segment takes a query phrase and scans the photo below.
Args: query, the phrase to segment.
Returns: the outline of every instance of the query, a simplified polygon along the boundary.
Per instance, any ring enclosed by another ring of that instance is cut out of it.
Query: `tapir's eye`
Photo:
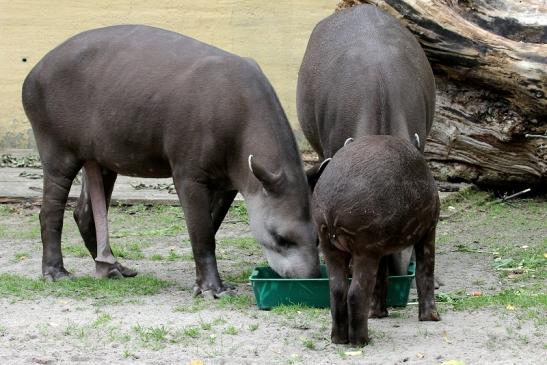
[[[296,246],[296,243],[295,243],[291,240],[280,235],[274,232],[272,234],[279,246],[286,248],[293,247],[291,246]]]

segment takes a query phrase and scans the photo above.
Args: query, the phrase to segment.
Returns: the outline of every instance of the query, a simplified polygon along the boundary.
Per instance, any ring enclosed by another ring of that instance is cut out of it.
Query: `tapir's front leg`
[[[371,299],[376,281],[376,277],[378,269],[379,259],[378,257],[362,254],[358,256],[352,256],[352,279],[348,294],[349,331],[349,343],[357,346],[365,344],[369,342],[368,329],[368,316]]]
[[[348,310],[347,303],[349,267],[350,255],[347,253],[339,250],[332,246],[327,239],[327,244],[322,244],[322,250],[324,254],[328,270],[330,293],[330,302],[332,321],[331,339],[333,343],[340,344],[344,344],[348,343]],[[319,239],[323,242],[323,238]]]
[[[196,266],[196,285],[194,288],[194,294],[215,298],[227,293],[230,288],[224,285],[221,280],[218,271],[215,250],[215,231],[210,209],[210,205],[212,197],[212,193],[206,185],[191,180],[178,178],[175,175],[174,180],[178,195],[182,205],[190,237],[194,259]]]

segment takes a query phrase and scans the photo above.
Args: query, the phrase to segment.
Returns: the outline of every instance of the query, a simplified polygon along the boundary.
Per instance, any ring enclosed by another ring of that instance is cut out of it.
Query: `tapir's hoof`
[[[360,347],[366,345],[370,342],[370,338],[367,336],[356,336],[358,337],[350,338],[349,340],[349,344],[355,347]]]
[[[51,267],[43,270],[43,276],[44,280],[49,281],[57,281],[61,280],[70,279],[72,278],[70,273],[63,267],[57,268],[59,267]]]
[[[348,344],[349,342],[348,338],[349,337],[333,334],[332,333],[331,338],[332,343],[337,344]]]
[[[117,266],[116,263],[113,264],[101,262],[96,261],[95,264],[96,264],[96,268],[95,277],[101,279],[105,278],[112,279],[120,279],[124,277],[124,276]]]
[[[419,316],[419,320],[422,321],[440,321],[441,319],[436,309],[432,309],[428,311],[424,311],[424,313],[420,313]]]
[[[434,287],[435,289],[439,289],[440,287],[445,285],[444,282],[442,282],[440,278],[436,276],[434,278]]]
[[[235,296],[235,286],[230,284],[224,283],[218,288],[202,288],[196,284],[193,289],[194,293],[194,297],[200,296],[206,299],[217,299],[226,296]]]
[[[117,261],[114,265],[117,270],[121,273],[123,277],[135,277],[138,273],[137,271],[124,266],[118,262]]]
[[[388,316],[388,312],[387,308],[371,308],[369,312],[369,318],[384,318]]]

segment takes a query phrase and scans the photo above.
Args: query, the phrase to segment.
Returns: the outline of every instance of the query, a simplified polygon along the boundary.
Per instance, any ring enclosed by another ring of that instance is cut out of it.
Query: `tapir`
[[[333,14],[317,24],[310,37],[299,72],[297,87],[297,111],[302,130],[310,144],[322,160],[332,157],[344,144],[347,139],[368,135],[394,135],[411,141],[423,152],[426,139],[431,129],[435,105],[435,83],[431,67],[421,47],[414,36],[393,18],[372,5],[359,5]],[[389,257],[390,274],[397,275],[406,275],[412,251],[409,249]],[[317,166],[309,171],[310,181],[315,181],[314,176]]]
[[[436,321],[441,320],[435,306],[434,291],[435,235],[440,207],[436,185],[426,161],[418,149],[406,139],[387,135],[372,135],[358,138],[338,151],[326,166],[314,189],[313,200],[313,218],[319,233],[320,246],[326,260],[329,279],[332,322],[331,340],[335,343],[349,343],[353,345],[361,345],[369,341],[367,324],[372,297],[385,297],[387,292],[387,266],[379,263],[387,259],[386,255],[396,253],[408,247],[414,247],[416,255],[416,281],[419,305],[419,320],[424,321]],[[351,275],[351,285],[347,280]]]
[[[64,267],[60,243],[64,209],[72,182],[79,170],[84,167],[85,179],[74,216],[85,243],[96,263],[96,275],[100,277],[134,276],[136,272],[120,264],[113,255],[108,240],[107,209],[117,175],[148,177],[172,177],[186,220],[196,267],[195,293],[216,297],[230,291],[219,276],[215,254],[215,235],[238,191],[243,195],[247,205],[251,228],[272,268],[284,277],[308,277],[320,275],[315,231],[311,219],[309,190],[294,136],[274,89],[256,62],[227,52],[178,33],[143,25],[121,25],[85,31],[69,39],[48,53],[32,70],[25,80],[22,89],[23,104],[34,133],[44,172],[43,197],[40,219],[43,248],[42,274],[45,278],[56,280],[70,275]]]

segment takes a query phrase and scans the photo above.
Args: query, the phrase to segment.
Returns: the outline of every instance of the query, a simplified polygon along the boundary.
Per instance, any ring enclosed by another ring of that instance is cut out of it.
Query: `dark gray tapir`
[[[362,136],[339,150],[325,168],[316,185],[313,196],[313,217],[318,230],[321,249],[324,254],[328,269],[332,320],[331,340],[335,343],[349,343],[359,346],[369,341],[367,321],[369,314],[376,317],[386,315],[385,302],[387,291],[387,266],[380,263],[387,260],[386,255],[395,253],[409,247],[414,247],[416,255],[416,280],[419,304],[419,319],[423,321],[440,321],[435,303],[434,292],[435,235],[440,206],[436,185],[424,157],[414,145],[402,138],[385,135]],[[383,303],[371,303],[372,297],[385,299]],[[351,284],[347,283],[351,272]]]
[[[433,121],[435,98],[434,76],[425,54],[414,36],[394,19],[372,5],[360,5],[336,13],[323,20],[315,27],[309,41],[299,73],[297,91],[297,108],[299,120],[306,138],[322,160],[332,157],[344,144],[349,137],[354,138],[366,135],[393,135],[412,141],[422,152]],[[409,249],[390,258],[390,274],[405,275],[413,250]],[[313,183],[315,169],[309,172]]]
[[[146,177],[172,177],[185,215],[196,265],[196,293],[218,296],[228,289],[219,278],[215,254],[215,234],[238,191],[245,197],[252,231],[262,246],[269,264],[283,277],[308,277],[320,274],[314,227],[311,221],[309,191],[295,139],[279,101],[270,83],[254,61],[234,55],[180,34],[147,26],[127,25],[91,30],[74,36],[47,54],[33,69],[24,82],[22,95],[24,108],[32,126],[44,169],[43,203],[40,214],[43,249],[42,270],[44,277],[55,280],[66,276],[60,245],[65,205],[72,182],[79,170],[84,166],[85,180],[74,216],[86,245],[96,263],[97,275],[101,277],[133,276],[137,273],[121,265],[113,255],[108,242],[107,209],[117,174]]]

